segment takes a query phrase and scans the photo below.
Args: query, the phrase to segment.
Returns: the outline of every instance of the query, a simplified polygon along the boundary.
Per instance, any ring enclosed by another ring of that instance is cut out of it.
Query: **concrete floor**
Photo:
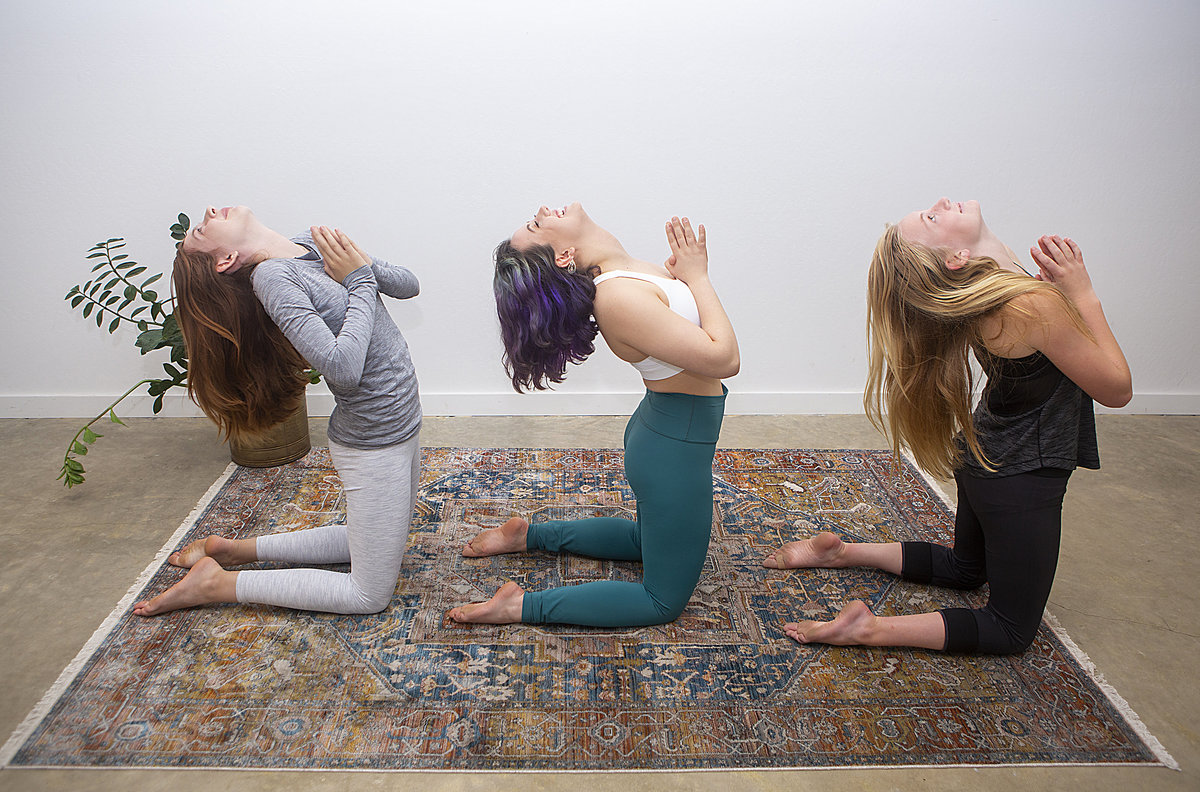
[[[1099,425],[1104,471],[1079,473],[1071,483],[1065,508],[1063,550],[1049,609],[1184,769],[1101,767],[565,774],[46,770],[0,770],[0,790],[202,790],[218,785],[226,790],[520,790],[524,792],[573,786],[599,790],[777,790],[979,789],[1200,790],[1200,540],[1196,510],[1200,481],[1200,417],[1100,416]],[[68,492],[55,480],[66,444],[79,424],[75,420],[0,419],[0,480],[4,481],[0,518],[0,743],[21,722],[228,463],[228,453],[202,419],[142,419],[100,430],[106,434],[86,459],[87,483]],[[624,418],[427,418],[422,438],[425,446],[619,446]],[[881,447],[881,440],[861,416],[731,416],[726,419],[721,445],[728,447]],[[323,418],[312,420],[313,444],[325,444]]]

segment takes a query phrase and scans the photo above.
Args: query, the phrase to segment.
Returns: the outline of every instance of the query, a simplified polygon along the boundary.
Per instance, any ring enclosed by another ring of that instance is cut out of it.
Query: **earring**
[[[573,274],[576,272],[576,264],[572,259],[567,265],[566,269],[568,273]]]

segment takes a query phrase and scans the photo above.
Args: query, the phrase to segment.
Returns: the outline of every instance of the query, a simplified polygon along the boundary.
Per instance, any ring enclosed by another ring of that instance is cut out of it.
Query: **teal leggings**
[[[683,611],[699,579],[709,544],[713,509],[712,462],[723,416],[726,390],[714,397],[648,391],[627,425],[625,433],[625,473],[637,500],[637,519],[599,518],[530,524],[526,549],[568,552],[598,558],[643,562],[643,583],[602,581],[524,594],[522,623],[561,623],[605,627],[638,626],[671,622]]]

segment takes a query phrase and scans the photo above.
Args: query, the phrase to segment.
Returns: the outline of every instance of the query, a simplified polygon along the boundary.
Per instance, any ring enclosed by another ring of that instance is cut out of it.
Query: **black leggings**
[[[1062,506],[1070,471],[1045,469],[1001,478],[978,478],[961,471],[956,472],[958,502],[953,549],[927,542],[903,542],[903,579],[959,589],[975,589],[988,582],[990,589],[988,602],[982,609],[941,609],[946,629],[945,652],[1007,654],[1023,651],[1033,642],[1053,582],[1059,550]]]

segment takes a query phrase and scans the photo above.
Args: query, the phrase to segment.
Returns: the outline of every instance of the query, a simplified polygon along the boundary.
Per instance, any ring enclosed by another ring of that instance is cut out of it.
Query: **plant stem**
[[[99,308],[101,313],[107,312],[125,321],[136,325],[140,321],[146,321],[148,325],[159,327],[163,327],[163,323],[147,319],[141,320],[125,316],[121,314],[115,309],[110,308],[101,303],[94,298],[81,291],[77,293],[83,295],[86,300],[94,304]]]

